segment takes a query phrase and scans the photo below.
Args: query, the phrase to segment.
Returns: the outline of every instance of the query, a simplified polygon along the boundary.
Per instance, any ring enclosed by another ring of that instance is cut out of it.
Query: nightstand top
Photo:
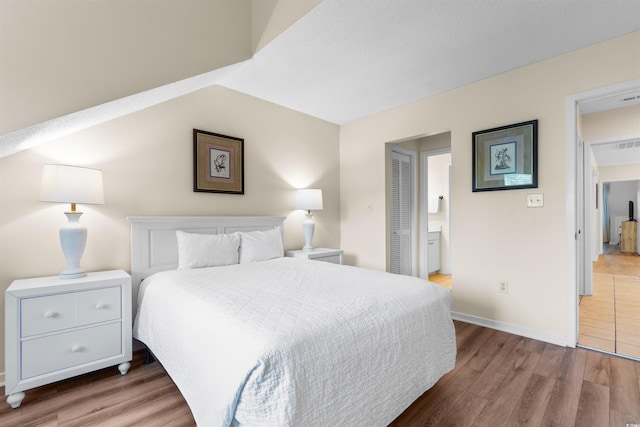
[[[298,254],[330,254],[334,253],[336,254],[344,252],[340,249],[322,248],[314,248],[311,250],[305,250],[301,249],[286,251],[287,253]]]
[[[81,285],[85,287],[94,284],[98,285],[100,282],[119,281],[130,278],[129,274],[122,270],[112,270],[108,271],[90,272],[85,277],[70,279],[60,279],[59,276],[50,276],[33,278],[17,279],[7,288],[6,292],[11,293],[17,296],[22,293],[34,289],[45,287],[50,287],[60,291],[69,289],[72,290],[77,286]]]

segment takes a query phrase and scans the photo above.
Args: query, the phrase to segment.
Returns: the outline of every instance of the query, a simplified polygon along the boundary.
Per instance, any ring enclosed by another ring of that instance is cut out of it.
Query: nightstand
[[[122,270],[89,273],[86,277],[74,279],[61,279],[57,276],[15,280],[5,292],[5,365],[6,377],[5,392],[8,402],[14,409],[21,405],[26,390],[117,364],[121,375],[127,374],[132,356],[131,293],[131,277]]]
[[[315,248],[309,251],[301,250],[286,251],[286,257],[303,258],[313,260],[328,262],[338,264],[342,264],[343,252],[344,251],[337,249],[319,248]]]

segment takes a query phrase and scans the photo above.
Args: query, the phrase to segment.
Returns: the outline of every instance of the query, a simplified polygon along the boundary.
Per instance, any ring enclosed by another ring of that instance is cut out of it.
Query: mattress
[[[278,258],[273,260],[219,267],[167,271],[154,274],[143,281],[140,290],[138,311],[134,324],[134,336],[150,348],[179,388],[199,426],[326,426],[330,425],[369,426],[386,426],[444,374],[454,367],[456,352],[454,327],[450,315],[451,296],[448,290],[421,279],[342,265],[292,258]]]

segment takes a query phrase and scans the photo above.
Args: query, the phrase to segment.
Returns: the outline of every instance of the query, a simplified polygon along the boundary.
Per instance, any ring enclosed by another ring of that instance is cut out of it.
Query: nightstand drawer
[[[77,324],[78,326],[119,319],[121,316],[121,306],[120,308],[121,294],[120,287],[109,288],[80,292],[76,293],[76,304]]]
[[[31,340],[27,340],[22,343],[21,379],[25,379],[94,361],[121,354],[121,330],[122,326],[119,321],[114,323],[65,333],[48,336]]]
[[[21,301],[21,335],[24,337],[49,332],[67,329],[75,326],[75,295],[71,293],[31,298],[26,298]]]
[[[312,258],[313,259],[319,261],[328,262],[337,264],[341,264],[342,262],[342,255],[338,254],[339,255],[334,255],[320,256]]]

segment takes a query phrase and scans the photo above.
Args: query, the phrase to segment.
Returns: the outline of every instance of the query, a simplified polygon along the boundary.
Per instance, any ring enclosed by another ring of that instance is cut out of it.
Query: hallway
[[[605,245],[605,254],[599,256],[598,261],[593,263],[593,296],[581,296],[579,307],[579,329],[578,344],[584,346],[640,359],[640,256],[633,253],[621,253],[619,245]]]

